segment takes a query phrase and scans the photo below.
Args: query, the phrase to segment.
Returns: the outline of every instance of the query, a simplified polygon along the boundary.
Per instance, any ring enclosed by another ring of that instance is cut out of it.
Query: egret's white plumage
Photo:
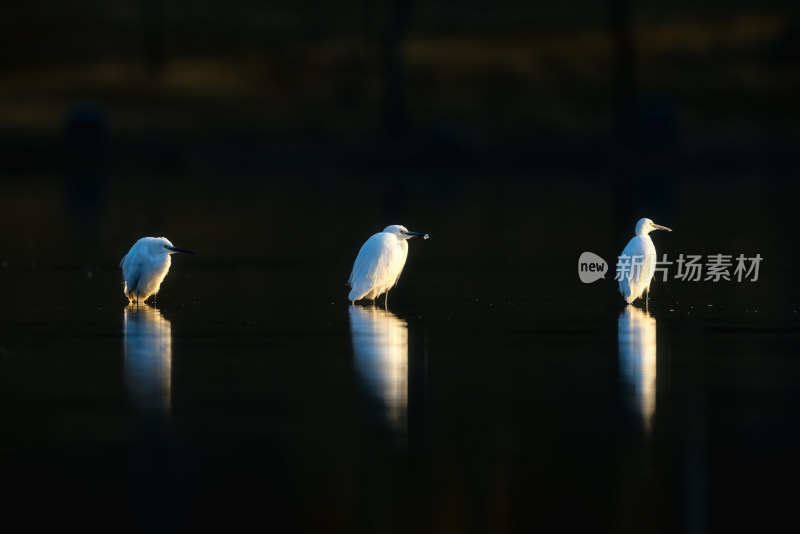
[[[636,235],[629,242],[621,254],[621,258],[628,262],[627,272],[623,273],[619,281],[619,289],[624,299],[629,304],[647,292],[649,298],[649,287],[655,272],[656,258],[656,250],[649,234],[652,230],[663,230],[672,231],[668,228],[654,223],[648,217],[638,220],[635,231]]]
[[[124,293],[128,298],[130,302],[142,302],[159,291],[161,285],[169,270],[171,263],[170,255],[179,252],[193,254],[195,253],[174,247],[170,241],[163,237],[146,237],[138,240],[122,260],[120,264],[122,271],[124,283]]]
[[[387,291],[395,285],[402,271],[407,258],[408,250],[407,240],[415,236],[420,236],[427,239],[429,235],[409,231],[401,225],[392,225],[387,227],[381,232],[373,235],[362,246],[356,259],[348,283],[351,288],[348,299],[352,302],[362,299],[374,300]]]

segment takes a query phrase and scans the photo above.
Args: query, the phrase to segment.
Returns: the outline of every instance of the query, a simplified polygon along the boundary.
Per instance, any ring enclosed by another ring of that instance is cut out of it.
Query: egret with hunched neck
[[[388,292],[397,282],[405,264],[408,252],[408,239],[417,236],[427,239],[431,236],[427,234],[408,231],[403,225],[392,225],[370,237],[361,248],[355,261],[348,283],[351,288],[349,299],[352,303],[365,298],[373,301],[386,292],[385,306],[387,306]]]
[[[161,284],[168,273],[171,263],[171,254],[178,253],[194,254],[194,252],[174,247],[170,241],[163,237],[145,237],[138,240],[124,257],[119,265],[122,269],[124,284],[124,293],[131,303],[139,303],[158,293]]]

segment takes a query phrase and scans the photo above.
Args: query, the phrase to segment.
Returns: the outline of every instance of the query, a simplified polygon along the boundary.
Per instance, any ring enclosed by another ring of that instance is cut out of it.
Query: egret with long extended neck
[[[629,304],[646,293],[645,302],[648,304],[650,285],[655,272],[656,261],[656,250],[652,240],[648,234],[654,230],[661,230],[672,231],[668,228],[657,224],[647,218],[638,220],[635,231],[636,235],[630,240],[620,256],[620,261],[625,263],[626,268],[620,271],[619,289],[625,301]]]

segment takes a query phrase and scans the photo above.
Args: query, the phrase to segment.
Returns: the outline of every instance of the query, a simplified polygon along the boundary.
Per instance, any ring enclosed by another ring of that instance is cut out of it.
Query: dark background
[[[142,1],[5,3],[0,21],[0,411],[0,494],[9,508],[36,525],[82,524],[106,531],[194,531],[255,525],[296,532],[524,532],[533,531],[662,532],[753,531],[791,519],[795,494],[784,486],[798,476],[798,251],[794,248],[800,162],[800,6],[797,2],[357,1],[232,2]],[[594,251],[612,264],[642,216],[675,230],[652,234],[659,253],[763,256],[758,282],[654,283],[651,312],[658,322],[658,399],[653,434],[645,437],[620,385],[618,332],[622,303],[610,278],[588,286],[578,282],[575,263],[582,251]],[[354,370],[345,283],[359,247],[372,234],[395,222],[434,237],[412,241],[407,265],[389,308],[409,325],[409,446],[403,451],[367,417]],[[173,409],[168,423],[139,420],[123,385],[124,306],[118,262],[139,237],[164,235],[197,257],[176,256],[157,303],[171,327]]]
[[[448,2],[189,2],[152,0],[140,2],[46,2],[6,5],[0,33],[0,229],[0,257],[4,268],[21,269],[31,266],[113,267],[138,237],[158,234],[201,254],[197,262],[325,262],[332,281],[346,280],[353,257],[366,237],[394,222],[435,235],[424,261],[450,265],[483,264],[545,273],[544,258],[568,270],[583,249],[615,257],[644,215],[677,231],[669,237],[676,253],[762,253],[774,267],[796,258],[784,245],[797,197],[800,29],[794,2]]]

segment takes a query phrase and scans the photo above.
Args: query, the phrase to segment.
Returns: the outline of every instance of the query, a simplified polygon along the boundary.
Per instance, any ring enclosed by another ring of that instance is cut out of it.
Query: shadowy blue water
[[[706,304],[703,297],[676,303],[664,285],[653,293],[649,312],[624,308],[616,295],[579,288],[574,299],[564,303],[545,290],[540,300],[435,294],[436,280],[415,279],[396,288],[391,309],[351,306],[342,298],[296,299],[289,290],[269,295],[220,296],[221,304],[181,301],[198,278],[250,287],[279,274],[268,269],[206,270],[185,279],[175,267],[156,307],[125,307],[116,271],[99,271],[90,278],[77,271],[47,273],[54,286],[87,279],[84,303],[77,292],[60,304],[18,301],[0,309],[0,390],[2,394],[2,499],[12,514],[24,514],[31,527],[70,524],[119,531],[183,531],[251,525],[288,532],[348,532],[589,530],[611,532],[703,532],[768,525],[785,518],[794,498],[783,482],[798,474],[800,361],[796,349],[800,328],[796,312],[777,303],[754,309],[750,303]],[[290,287],[309,274],[299,269],[281,279]],[[107,298],[108,287],[119,293],[116,305],[88,305]],[[42,273],[18,273],[21,285]]]

